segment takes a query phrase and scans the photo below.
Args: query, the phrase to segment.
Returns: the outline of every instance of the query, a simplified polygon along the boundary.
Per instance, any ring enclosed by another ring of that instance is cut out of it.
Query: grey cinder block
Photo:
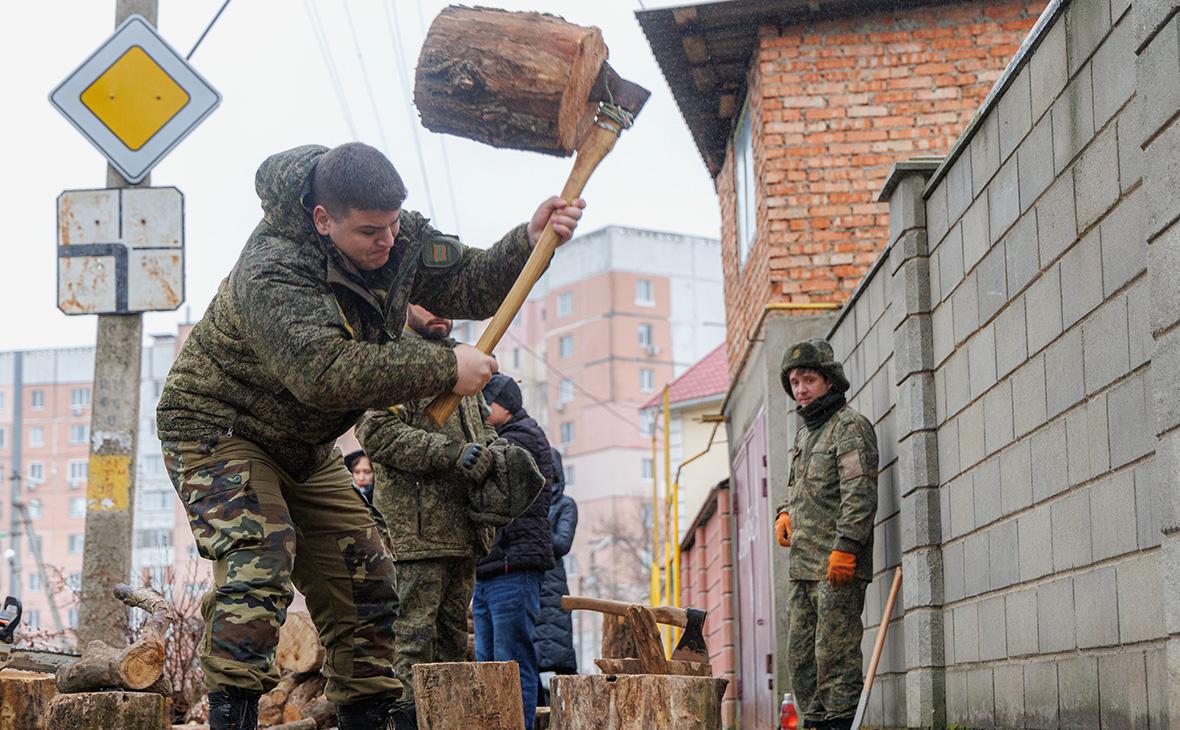
[[[1002,240],[990,250],[979,265],[976,281],[978,289],[979,315],[979,322],[987,322],[1008,302],[1008,292],[1006,280],[1006,268],[1005,245]]]
[[[961,154],[950,167],[946,177],[948,208],[948,221],[953,226],[967,209],[973,198],[971,160],[971,154]]]
[[[947,488],[950,501],[951,529],[948,537],[955,537],[964,535],[975,528],[973,488],[973,482],[971,473],[965,473],[957,477],[948,483]]]
[[[995,722],[998,727],[1020,727],[1023,723],[1024,717],[1024,691],[1023,687],[1024,677],[1023,667],[1019,664],[1006,664],[993,667],[993,678],[995,690]]]
[[[969,153],[971,157],[972,183],[972,191],[975,196],[979,196],[999,167],[999,132],[998,115],[994,109],[986,117],[983,122],[976,130],[969,143]]]
[[[962,411],[959,417],[959,455],[962,469],[965,470],[980,461],[985,456],[985,442],[983,406],[982,401],[977,401]]]
[[[1059,266],[1053,265],[1031,284],[1025,295],[1027,313],[1028,351],[1030,355],[1037,353],[1062,332],[1062,311]]]
[[[1145,376],[1141,373],[1115,386],[1108,392],[1107,401],[1110,435],[1110,452],[1111,466],[1116,468],[1148,453],[1155,448],[1155,440],[1145,394]]]
[[[1030,213],[1022,216],[1004,238],[1006,263],[1007,294],[1013,298],[1040,273],[1040,267],[1035,213]]]
[[[1038,653],[1038,633],[1037,592],[1035,588],[1029,588],[1006,594],[1006,636],[1009,656],[1014,657],[1032,655]]]
[[[1047,349],[1045,355],[1045,364],[1047,379],[1047,413],[1051,418],[1075,404],[1084,396],[1083,355],[1081,329],[1069,330]]]
[[[1094,393],[1129,372],[1129,328],[1126,297],[1120,296],[1107,302],[1094,312],[1082,325],[1085,378],[1085,389],[1087,393]]]
[[[979,661],[978,610],[978,603],[972,603],[954,608],[954,632],[955,658],[958,663]]]
[[[1174,15],[1138,56],[1136,66],[1136,91],[1140,125],[1138,142],[1140,146],[1155,135],[1180,107],[1180,23]],[[1167,12],[1168,3],[1137,3],[1136,12],[1142,12],[1147,6],[1156,5],[1160,12]]]
[[[1050,574],[1053,570],[1051,520],[1049,506],[1041,506],[1019,517],[1017,521],[1020,577],[1022,581],[1029,581]]]
[[[1000,161],[1007,160],[1030,130],[1032,122],[1031,110],[1030,67],[1026,65],[1018,74],[1006,92],[1000,98],[998,106],[999,136]]]
[[[1066,577],[1042,584],[1037,588],[1038,628],[1039,647],[1041,652],[1058,652],[1076,649],[1074,596],[1071,578]]]
[[[1058,688],[1057,665],[1055,661],[1044,661],[1027,664],[1024,668],[1025,704],[1025,726],[1032,728],[1058,728]]]
[[[1054,156],[1054,171],[1059,175],[1094,135],[1092,100],[1093,96],[1092,91],[1090,67],[1086,66],[1070,82],[1065,91],[1053,104],[1051,111],[1053,130]]]
[[[939,246],[935,253],[938,260],[939,286],[939,295],[942,300],[946,300],[959,284],[963,277],[962,224],[957,222]]]
[[[1063,727],[1085,730],[1098,730],[1100,726],[1100,713],[1098,683],[1097,657],[1085,655],[1060,659],[1058,666],[1060,718]]]
[[[1123,651],[1115,654],[1105,654],[1098,657],[1099,689],[1101,704],[1101,723],[1104,728],[1126,728],[1130,730],[1146,730],[1150,727],[1145,654],[1139,651]]]
[[[1005,377],[1027,359],[1027,336],[1024,297],[1015,300],[999,314],[995,321],[996,364],[998,377]]]
[[[1164,648],[1149,650],[1145,652],[1146,666],[1146,685],[1150,728],[1167,728],[1168,708],[1168,695],[1171,684],[1167,669],[1166,654]]]
[[[1142,207],[1143,193],[1140,189],[1122,201],[1101,224],[1103,292],[1108,297],[1146,269],[1148,248],[1144,231],[1144,212]]]
[[[1118,645],[1119,635],[1115,574],[1115,569],[1108,566],[1077,574],[1074,578],[1074,584],[1076,615],[1076,634],[1079,648],[1089,648]]]
[[[952,311],[952,304],[947,300],[935,308],[930,316],[930,322],[933,352],[933,365],[939,365],[950,355],[954,347],[954,341]],[[907,362],[911,362],[913,358],[907,358]]]
[[[1167,329],[1180,320],[1180,287],[1174,285],[1180,279],[1180,226],[1172,226],[1150,244],[1148,255],[1149,262],[1148,277],[1151,298],[1153,305],[1151,309],[1151,327],[1154,332]]]
[[[1040,261],[1043,267],[1056,258],[1070,246],[1077,238],[1077,232],[1073,175],[1061,175],[1042,197],[1035,207],[1037,218]]]
[[[1037,503],[1068,488],[1067,471],[1067,457],[1066,434],[1064,422],[1059,420],[1034,433],[1031,442],[1032,452],[1037,455],[1032,464],[1033,477],[1033,502]]]
[[[997,596],[983,600],[979,604],[980,661],[987,661],[1005,658],[1007,654],[1005,610],[1005,604],[1003,596]]]
[[[951,298],[953,305],[954,333],[956,343],[961,343],[967,340],[979,327],[978,310],[978,295],[974,274],[969,274],[964,279],[961,285],[956,289]]]
[[[1069,71],[1072,76],[1097,48],[1103,37],[1110,28],[1110,0],[1080,0],[1070,4],[1066,10],[1065,19],[1069,33],[1067,39],[1069,46]]]
[[[1043,355],[1038,355],[1021,366],[1012,376],[1014,419],[1014,433],[1017,437],[1022,436],[1037,428],[1045,422],[1047,415],[1047,403],[1046,382]]]
[[[1133,471],[1123,471],[1093,485],[1090,491],[1094,560],[1099,561],[1127,553],[1137,549],[1137,534],[1135,480]]]
[[[1015,222],[1021,211],[1019,193],[1017,159],[1012,158],[1002,166],[987,188],[990,242],[994,244],[1010,227]]]
[[[972,471],[971,475],[973,487],[975,520],[975,526],[980,527],[995,521],[1001,516],[1001,491],[999,465],[999,457],[993,457],[983,462]]]
[[[991,667],[968,669],[967,676],[968,698],[968,718],[972,728],[991,728],[995,726],[994,707],[994,691]]]
[[[927,231],[929,247],[934,248],[941,242],[949,228],[947,204],[947,184],[945,179],[938,183],[926,202]]]
[[[1172,123],[1144,149],[1144,185],[1147,219],[1146,234],[1149,241],[1153,240],[1180,216],[1180,157],[1174,153],[1180,146],[1180,124]]]
[[[1131,287],[1127,294],[1129,333],[1130,367],[1134,369],[1152,359],[1154,344],[1150,327],[1150,314],[1152,303],[1149,298],[1149,283],[1145,280],[1141,280]]]
[[[943,571],[943,584],[946,601],[951,602],[962,600],[965,596],[962,542],[946,546],[942,549]]]
[[[944,484],[960,472],[958,449],[958,424],[956,419],[947,422],[940,427],[937,433],[938,469],[940,479]],[[949,521],[943,520],[943,527],[949,529]]]
[[[1127,71],[1136,64],[1136,55],[1134,51],[1133,23],[1128,18],[1117,25],[1095,53],[1092,63],[1092,77],[1094,81],[1094,104],[1095,126],[1101,128],[1123,105],[1135,91],[1135,75]]]
[[[987,454],[993,454],[1012,442],[1014,422],[1011,381],[1006,380],[993,387],[984,397],[985,429],[985,441]]]
[[[1032,465],[1029,439],[1022,439],[1000,453],[1001,508],[1003,514],[1009,515],[1032,504]]]
[[[957,349],[948,359],[943,367],[945,375],[947,412],[948,416],[957,413],[966,406],[970,399],[971,388],[968,364],[968,353],[966,349]]]
[[[990,324],[978,330],[968,343],[969,373],[971,386],[970,391],[972,400],[978,398],[995,385],[997,379],[996,374],[994,328]]]
[[[1118,147],[1119,151],[1119,173],[1121,190],[1125,194],[1142,179],[1143,155],[1138,142],[1140,137],[1138,122],[1138,96],[1129,107],[1119,118],[1117,122]]]
[[[986,253],[992,239],[990,232],[989,217],[989,191],[984,189],[974,201],[962,218],[963,251],[964,259],[963,263],[965,272],[970,272]]]
[[[1017,157],[1020,175],[1018,181],[1021,212],[1028,211],[1037,198],[1047,189],[1054,179],[1052,129],[1051,115],[1046,115],[1035,125],[1018,149]]]
[[[1158,553],[1144,553],[1117,564],[1116,571],[1118,584],[1119,634],[1121,643],[1130,643],[1155,639],[1163,636],[1165,631],[1163,606],[1160,588],[1161,575],[1158,564]]]
[[[1089,489],[1081,489],[1066,496],[1052,505],[1051,510],[1054,565],[1055,571],[1061,571],[1086,565],[1092,562],[1092,550],[1090,530]]]
[[[1059,16],[1044,37],[1030,61],[1031,102],[1034,122],[1049,109],[1050,105],[1063,89],[1069,76],[1066,42],[1066,24],[1063,16]]]
[[[966,593],[968,597],[986,593],[989,589],[989,539],[986,531],[981,531],[968,536],[964,541],[964,565]]]
[[[1093,229],[1072,248],[1064,254],[1061,260],[1062,305],[1063,325],[1067,329],[1095,308],[1102,300],[1102,278],[1100,240],[1098,229]]]
[[[1017,522],[1012,519],[997,525],[989,530],[990,589],[997,590],[1019,583],[1019,563]]]
[[[1079,230],[1085,230],[1109,210],[1120,196],[1119,178],[1111,172],[1118,169],[1118,154],[1116,128],[1109,125],[1087,148],[1073,168],[1077,223]]]

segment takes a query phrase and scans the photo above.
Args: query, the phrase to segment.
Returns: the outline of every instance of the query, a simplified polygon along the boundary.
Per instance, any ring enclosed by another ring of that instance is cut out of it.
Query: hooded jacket
[[[508,422],[498,427],[498,435],[510,443],[524,448],[532,456],[546,483],[536,498],[527,509],[508,524],[496,531],[495,541],[488,555],[476,561],[476,578],[489,578],[515,571],[545,571],[553,567],[554,559],[548,517],[554,474],[550,445],[543,431],[534,419],[522,411]]]
[[[573,498],[564,495],[565,479],[560,454],[552,450],[555,479],[552,489],[552,502],[549,509],[549,520],[555,566],[544,574],[542,581],[540,601],[541,609],[536,623],[534,644],[537,652],[539,671],[577,672],[577,663],[573,643],[572,615],[561,608],[561,597],[570,593],[563,558],[572,548],[578,521],[578,509]]]
[[[491,528],[473,523],[468,514],[468,493],[476,484],[455,466],[458,449],[465,443],[493,444],[498,438],[494,429],[486,422],[487,409],[479,395],[462,398],[459,406],[442,426],[437,426],[425,412],[432,398],[425,398],[392,408],[369,411],[355,429],[357,438],[373,462],[375,473],[374,504],[386,519],[395,559],[399,561],[449,557],[469,557],[486,554],[491,542]],[[427,341],[439,348],[450,349],[456,342],[449,340]],[[405,339],[420,339],[417,334],[407,329]]]
[[[256,172],[256,187],[264,214],[200,322],[192,330],[170,372],[157,409],[158,435],[162,441],[194,440],[225,435],[239,436],[260,446],[296,479],[307,478],[331,453],[335,441],[369,408],[380,408],[450,391],[458,379],[454,353],[419,340],[398,339],[408,302],[414,301],[442,317],[480,319],[491,316],[513,283],[531,251],[524,225],[519,225],[488,251],[465,247],[431,227],[420,213],[404,209],[390,260],[377,271],[361,272],[314,228],[305,195],[314,166],[328,148],[304,145],[269,157]]]

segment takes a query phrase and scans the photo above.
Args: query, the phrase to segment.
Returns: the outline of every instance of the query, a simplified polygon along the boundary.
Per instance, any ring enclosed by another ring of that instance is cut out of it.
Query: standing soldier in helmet
[[[787,500],[777,508],[775,531],[780,546],[791,547],[789,577],[789,663],[795,700],[808,728],[839,730],[850,728],[863,683],[860,643],[863,633],[861,617],[866,589],[872,578],[873,532],[877,502],[878,450],[876,436],[870,421],[846,404],[845,394],[850,385],[828,342],[819,338],[796,343],[785,354],[781,368],[781,381],[788,395],[799,404],[796,411],[804,422],[798,429],[792,453]]]

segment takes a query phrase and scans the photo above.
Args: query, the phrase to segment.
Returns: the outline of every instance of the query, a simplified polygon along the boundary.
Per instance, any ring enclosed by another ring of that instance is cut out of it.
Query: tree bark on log
[[[602,638],[600,655],[604,658],[616,658],[637,657],[637,651],[631,629],[626,617],[609,614],[603,614],[603,621]]]
[[[281,673],[302,673],[320,670],[326,653],[309,614],[305,612],[288,612],[286,620],[279,631],[279,639],[276,650],[276,665]]]
[[[317,728],[327,728],[335,725],[336,719],[336,706],[329,700],[325,697],[319,696],[303,706],[301,713],[303,717],[314,721]]]
[[[598,730],[609,727],[613,730],[649,730],[653,728],[675,728],[679,730],[714,730],[721,727],[721,700],[727,683],[726,679],[645,674],[612,676],[596,675],[563,675],[552,678],[551,730]]]
[[[110,730],[115,727],[121,730],[167,730],[172,726],[168,717],[169,701],[157,694],[137,692],[113,691],[109,692],[84,692],[57,695],[51,702],[46,727],[73,730]]]
[[[116,649],[101,641],[91,641],[78,659],[59,668],[56,675],[58,692],[74,693],[106,688],[141,690],[152,687],[154,691],[159,691],[154,685],[161,679],[164,666],[164,638],[172,618],[166,602],[157,592],[147,588],[133,589],[123,583],[115,587],[115,595],[127,605],[148,611],[150,616],[141,629],[137,640],[125,649]]]
[[[608,53],[599,28],[574,25],[556,16],[533,12],[509,12],[495,9],[452,6],[443,10],[431,25],[419,58],[415,82],[414,100],[424,126],[432,131],[454,134],[502,148],[522,149],[565,156],[572,153],[592,122],[598,103],[588,103],[589,92]]]
[[[281,678],[277,685],[268,692],[262,695],[259,701],[258,714],[259,723],[262,727],[283,723],[283,710],[290,692],[298,685],[298,679],[293,675],[288,675]]]
[[[44,723],[49,705],[56,692],[53,676],[48,674],[6,669],[0,672],[0,730],[42,730],[47,727]]]
[[[654,615],[645,606],[633,605],[627,609],[627,621],[630,626],[638,658],[645,674],[668,674],[668,660],[666,656]]]
[[[290,723],[302,719],[301,711],[303,707],[322,693],[326,684],[326,678],[320,675],[313,675],[299,684],[289,694],[283,708],[283,722]]]
[[[418,664],[413,667],[413,677],[416,708],[420,727],[428,727],[432,730],[469,730],[474,727],[483,730],[522,730],[524,726],[523,707],[518,664],[511,662],[467,662]]]

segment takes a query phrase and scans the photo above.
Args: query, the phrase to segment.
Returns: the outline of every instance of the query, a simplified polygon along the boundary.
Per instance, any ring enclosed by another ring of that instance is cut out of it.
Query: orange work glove
[[[778,543],[783,547],[790,547],[792,534],[790,518],[788,512],[782,512],[778,514],[775,523],[775,533]]]
[[[856,562],[856,558],[854,554],[834,549],[830,554],[826,580],[833,586],[838,587],[848,584],[853,579]]]

